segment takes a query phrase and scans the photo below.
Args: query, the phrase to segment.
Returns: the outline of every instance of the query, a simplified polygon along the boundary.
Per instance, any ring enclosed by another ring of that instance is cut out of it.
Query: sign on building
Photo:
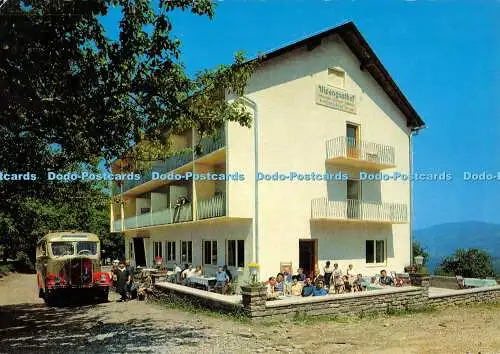
[[[331,108],[347,112],[352,114],[356,114],[356,99],[355,95],[349,93],[343,90],[337,89],[336,88],[320,84],[316,85],[316,104],[322,105]]]

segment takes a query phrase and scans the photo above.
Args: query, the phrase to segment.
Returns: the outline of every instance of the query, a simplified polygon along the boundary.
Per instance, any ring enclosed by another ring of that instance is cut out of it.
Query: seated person
[[[194,271],[192,265],[189,265],[182,271],[181,276],[182,280],[186,281],[187,279],[188,278],[194,275]]]
[[[382,270],[380,273],[381,275],[379,281],[380,284],[383,285],[387,285],[392,286],[394,285],[394,281],[393,281],[392,277],[388,276],[386,270]]]
[[[193,274],[195,276],[202,276],[203,274],[201,265],[198,265],[198,267],[197,265]]]
[[[379,281],[377,277],[376,276],[372,276],[374,277],[371,277],[371,284],[375,285],[379,285]]]
[[[283,273],[284,277],[284,282],[287,283],[292,283],[292,274],[286,271]]]
[[[343,275],[344,287],[345,291],[348,292],[353,292],[353,285],[349,280],[349,278],[346,274],[344,277]]]
[[[275,287],[275,291],[279,293],[283,293],[284,291],[284,277],[283,273],[278,273],[276,278],[275,279],[276,282]]]
[[[357,276],[355,280],[353,285],[354,287],[354,291],[363,291],[366,286],[363,283],[363,279],[362,274],[357,274]]]
[[[293,278],[291,289],[291,295],[294,296],[301,296],[303,287],[301,283],[298,282],[298,278],[296,277]]]
[[[304,282],[306,278],[306,276],[303,272],[303,269],[302,268],[298,268],[297,273],[297,275],[296,276],[298,281]]]
[[[317,284],[318,281],[320,281],[324,282],[324,277],[320,272],[319,270],[315,270],[315,275],[313,283],[316,284]]]
[[[278,294],[275,289],[276,283],[276,278],[274,277],[270,277],[266,285],[267,291],[267,299],[269,300],[276,299],[278,296]]]
[[[314,286],[313,286],[310,278],[306,278],[305,281],[305,283],[302,289],[302,295],[303,297],[312,296]]]
[[[315,287],[313,287],[312,296],[324,296],[328,294],[328,290],[324,288],[324,282],[320,280],[320,281],[317,282]]]
[[[227,285],[229,282],[229,278],[227,274],[224,270],[223,267],[218,267],[218,271],[216,273],[216,281],[215,288],[216,292],[223,294],[227,293]]]
[[[145,277],[143,278],[141,283],[137,291],[137,296],[140,301],[145,300],[148,291],[150,291],[152,287],[152,278],[150,272],[146,272]]]

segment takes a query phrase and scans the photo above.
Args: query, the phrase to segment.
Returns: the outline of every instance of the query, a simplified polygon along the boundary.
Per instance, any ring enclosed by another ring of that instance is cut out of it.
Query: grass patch
[[[191,313],[195,313],[198,315],[203,315],[209,317],[230,320],[234,320],[243,323],[249,323],[252,321],[245,314],[242,308],[235,307],[231,310],[225,310],[209,309],[194,301],[187,299],[180,299],[174,296],[170,296],[165,294],[154,298],[153,298],[152,302],[160,306],[172,309],[179,310]]]

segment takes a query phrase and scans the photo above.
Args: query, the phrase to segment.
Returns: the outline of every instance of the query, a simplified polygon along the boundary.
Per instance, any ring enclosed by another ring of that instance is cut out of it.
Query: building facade
[[[233,272],[239,271],[245,278],[249,262],[259,262],[261,280],[275,274],[290,263],[294,270],[300,266],[308,273],[321,268],[327,260],[338,263],[343,270],[351,263],[359,273],[370,275],[383,269],[401,271],[411,261],[411,183],[404,177],[411,174],[411,141],[413,133],[425,125],[401,92],[355,26],[351,22],[266,54],[249,81],[243,100],[254,117],[250,129],[228,121],[223,131],[214,136],[201,139],[195,131],[190,130],[175,138],[174,149],[182,152],[167,161],[154,164],[151,172],[138,181],[126,182],[113,188],[118,201],[111,206],[111,228],[113,232],[123,232],[126,239],[126,256],[139,265],[151,265],[157,255],[168,265],[179,264],[202,265],[207,272],[215,272],[217,266],[227,264]],[[162,180],[158,178],[170,173],[170,178],[188,173],[194,176],[208,173],[226,176],[225,180]],[[203,153],[197,156],[192,149],[199,141]]]

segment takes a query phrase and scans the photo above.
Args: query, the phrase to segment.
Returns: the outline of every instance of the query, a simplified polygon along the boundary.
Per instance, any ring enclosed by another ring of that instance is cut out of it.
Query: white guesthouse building
[[[371,275],[383,269],[401,271],[411,260],[411,183],[406,180],[366,180],[367,174],[411,174],[411,143],[413,133],[424,127],[424,123],[402,93],[353,23],[350,22],[266,54],[251,78],[246,89],[245,101],[253,116],[252,128],[244,128],[235,123],[227,123],[224,130],[213,138],[202,138],[203,154],[184,153],[153,166],[154,172],[239,174],[242,180],[195,181],[191,180],[173,181],[153,179],[151,174],[143,175],[142,181],[128,181],[114,187],[114,192],[122,202],[111,205],[111,228],[113,232],[122,232],[126,239],[126,256],[138,265],[151,266],[155,257],[160,255],[168,266],[185,264],[202,265],[207,273],[215,272],[217,265],[227,264],[234,273],[238,268],[248,275],[248,262],[259,262],[261,280],[279,272],[282,265],[291,264],[294,270],[300,266],[309,274],[329,260],[337,262],[343,270],[351,263],[359,273]],[[298,180],[258,181],[259,174],[331,174],[331,180]],[[179,150],[195,146],[198,141],[197,132],[190,130],[175,138],[174,147]],[[179,197],[186,197],[187,202],[180,209],[175,207]]]

